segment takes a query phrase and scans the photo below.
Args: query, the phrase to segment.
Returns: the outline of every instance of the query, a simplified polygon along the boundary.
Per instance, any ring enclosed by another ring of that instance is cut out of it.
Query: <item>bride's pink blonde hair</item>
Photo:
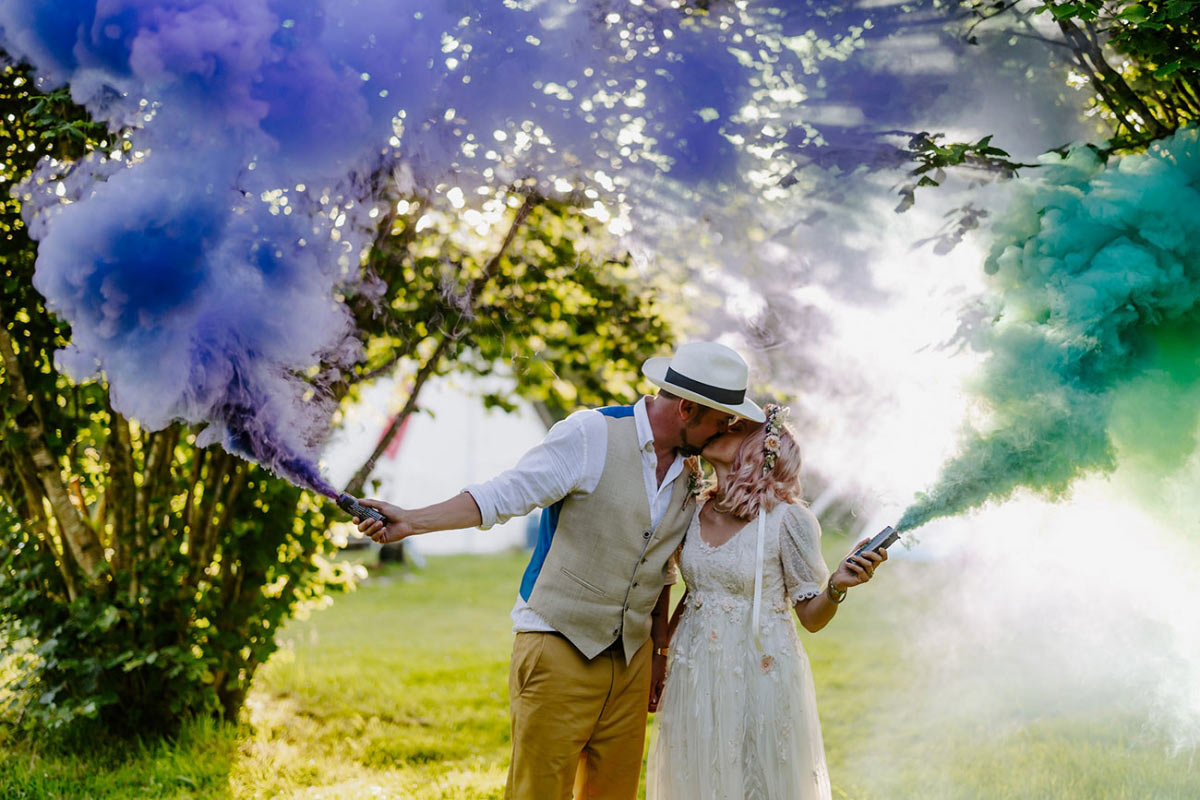
[[[733,459],[724,492],[718,497],[715,486],[709,489],[708,498],[716,510],[744,519],[751,519],[757,516],[761,507],[769,512],[780,503],[799,504],[803,502],[800,474],[802,459],[795,432],[786,422],[779,428],[779,449],[774,466],[766,476],[762,474],[765,456],[764,447],[767,427],[765,423],[745,423],[756,426],[746,436]]]

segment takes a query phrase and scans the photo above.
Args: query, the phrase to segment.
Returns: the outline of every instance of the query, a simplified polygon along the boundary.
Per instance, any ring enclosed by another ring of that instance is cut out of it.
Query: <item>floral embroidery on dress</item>
[[[658,728],[654,770],[647,791],[647,800],[828,800],[830,796],[816,707],[811,703],[812,676],[798,633],[793,603],[818,592],[826,570],[819,551],[819,531],[806,510],[782,505],[767,514],[759,637],[764,651],[756,649],[752,621],[757,534],[753,525],[715,548],[700,538],[698,516],[703,503],[699,503],[679,555],[680,575],[688,587],[687,602],[672,641],[668,680],[655,724]]]

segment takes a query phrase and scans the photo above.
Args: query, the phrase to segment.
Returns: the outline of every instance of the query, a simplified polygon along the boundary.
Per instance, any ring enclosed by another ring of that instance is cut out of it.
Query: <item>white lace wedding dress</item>
[[[648,770],[647,800],[827,800],[831,795],[810,667],[797,633],[792,604],[820,593],[829,574],[820,552],[820,528],[814,516],[803,506],[779,505],[766,515],[758,645],[751,627],[756,565],[757,519],[716,548],[701,539],[698,508],[680,551],[680,567],[689,592],[682,618],[672,640],[668,676],[656,720],[655,738]]]

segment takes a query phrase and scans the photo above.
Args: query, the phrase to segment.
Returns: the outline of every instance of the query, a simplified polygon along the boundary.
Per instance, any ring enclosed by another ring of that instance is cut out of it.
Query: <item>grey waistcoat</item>
[[[634,417],[606,417],[608,436],[606,459],[600,480],[594,492],[583,496],[570,496],[563,501],[554,537],[527,604],[549,624],[569,639],[588,659],[594,658],[620,637],[627,664],[650,636],[650,615],[665,583],[669,559],[684,538],[695,504],[687,490],[688,478],[685,470],[674,482],[668,507],[658,526],[652,529]]]

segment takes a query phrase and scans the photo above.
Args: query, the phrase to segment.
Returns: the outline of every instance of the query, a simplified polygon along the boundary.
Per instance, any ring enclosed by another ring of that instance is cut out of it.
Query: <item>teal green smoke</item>
[[[990,354],[974,389],[989,418],[986,426],[969,430],[958,453],[944,468],[940,479],[905,512],[897,528],[909,530],[937,517],[962,512],[989,500],[1005,500],[1020,486],[1056,500],[1082,475],[1111,471],[1123,459],[1163,473],[1178,468],[1195,450],[1200,401],[1200,135],[1192,128],[1156,145],[1151,151],[1103,164],[1084,148],[1043,169],[1040,178],[1020,189],[1011,209],[999,224],[986,264],[998,304],[998,314],[976,343]]]

